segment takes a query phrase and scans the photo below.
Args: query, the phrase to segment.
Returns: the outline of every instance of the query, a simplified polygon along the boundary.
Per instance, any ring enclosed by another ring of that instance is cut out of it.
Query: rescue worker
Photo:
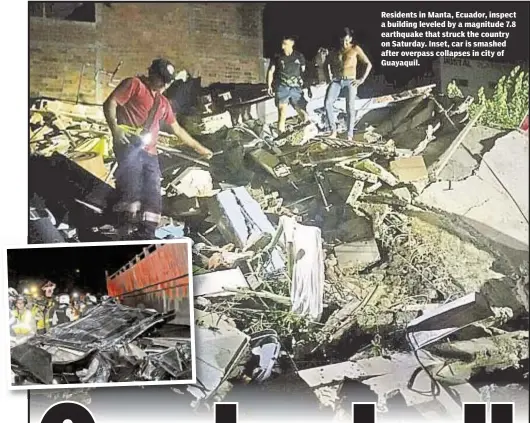
[[[71,301],[70,307],[70,311],[71,315],[70,316],[70,320],[73,321],[77,320],[80,317],[81,313],[81,307],[79,299],[73,298]]]
[[[13,288],[8,288],[9,305],[9,309],[12,310],[15,308],[15,304],[17,299],[19,296],[18,292]]]
[[[97,299],[94,295],[88,294],[87,294],[85,300],[86,298],[86,304],[85,308],[82,312],[83,316],[84,315],[88,314],[91,310],[97,306]]]
[[[20,296],[16,298],[15,309],[11,312],[10,327],[11,335],[16,337],[16,342],[19,343],[24,341],[30,337],[34,336],[36,332],[36,325],[35,320],[32,315],[31,311],[27,309],[27,300],[25,296]]]
[[[278,130],[280,134],[285,132],[285,126],[287,115],[287,109],[290,103],[294,108],[303,122],[309,122],[309,117],[306,111],[307,102],[304,96],[303,89],[304,82],[303,78],[306,68],[306,62],[304,56],[300,53],[294,50],[295,41],[293,37],[284,37],[282,43],[282,49],[283,53],[278,55],[271,63],[267,74],[268,94],[274,96],[279,115],[278,124]]]
[[[70,296],[67,294],[62,294],[58,296],[58,306],[55,308],[52,319],[52,326],[55,326],[70,322],[72,315],[72,311],[70,305]]]
[[[34,320],[35,318],[36,324],[37,334],[41,335],[46,332],[46,300],[43,298],[38,298],[33,306],[31,310]]]
[[[331,82],[327,90],[325,101],[325,106],[327,117],[331,131],[331,137],[336,139],[337,133],[336,118],[334,112],[334,103],[338,98],[342,90],[346,90],[347,124],[347,138],[352,142],[354,133],[356,120],[355,100],[357,96],[357,88],[364,83],[372,68],[372,64],[360,46],[354,42],[353,33],[350,29],[345,28],[345,33],[341,40],[341,50],[330,56],[328,63],[328,67],[329,77]],[[364,73],[361,78],[357,78],[357,65],[360,63],[366,65]]]
[[[208,159],[214,154],[198,142],[178,123],[168,100],[163,96],[163,92],[172,84],[175,78],[175,67],[166,59],[156,59],[152,63],[146,76],[128,78],[122,81],[106,100],[103,106],[105,117],[113,137],[113,148],[119,166],[115,175],[117,192],[120,198],[113,210],[118,213],[120,239],[153,239],[161,217],[162,200],[161,195],[161,173],[157,153],[157,138],[161,121],[165,122],[170,130],[178,139],[201,155]]]

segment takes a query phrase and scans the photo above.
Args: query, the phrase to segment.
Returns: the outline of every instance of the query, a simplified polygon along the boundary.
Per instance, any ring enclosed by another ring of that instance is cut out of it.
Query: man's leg
[[[155,232],[160,222],[162,209],[161,184],[161,173],[157,156],[142,152],[145,156],[144,161],[145,165],[143,171],[142,202],[142,218],[139,229],[138,239],[151,240],[155,238]]]
[[[279,85],[276,91],[276,103],[278,110],[278,129],[279,133],[285,133],[285,126],[287,114],[287,109],[289,102],[289,97],[290,95],[289,88],[282,85]]]
[[[346,98],[346,102],[348,122],[347,124],[348,130],[347,137],[348,135],[348,140],[352,141],[355,128],[356,118],[355,100],[357,95],[357,86],[353,85],[353,81],[349,81],[349,83],[346,88],[347,89]]]
[[[116,188],[118,195],[118,203],[114,206],[114,210],[118,215],[118,228],[120,238],[128,238],[132,232],[137,221],[141,206],[142,168],[142,164],[140,154],[140,148],[130,147],[116,155],[118,163],[118,167],[115,174],[116,184]]]
[[[332,81],[329,86],[326,93],[325,102],[325,108],[328,121],[331,131],[331,137],[337,137],[337,130],[334,112],[334,104],[340,94],[341,88],[341,83],[338,81]]]
[[[307,106],[307,101],[304,96],[303,90],[300,88],[291,88],[291,93],[290,100],[291,104],[294,108],[302,122],[303,123],[307,123],[310,119],[308,114],[306,110]]]

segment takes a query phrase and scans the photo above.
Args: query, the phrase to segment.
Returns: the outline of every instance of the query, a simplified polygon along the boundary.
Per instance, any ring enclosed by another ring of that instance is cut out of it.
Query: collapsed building
[[[314,87],[308,109],[313,122],[300,127],[293,122],[288,133],[278,138],[275,129],[276,114],[272,99],[263,98],[263,86],[201,93],[197,112],[182,119],[187,129],[215,153],[210,163],[163,143],[169,136],[162,134],[159,149],[163,179],[164,219],[156,234],[161,239],[187,236],[193,240],[194,288],[196,323],[197,383],[177,391],[189,394],[196,410],[221,399],[235,398],[237,387],[277,393],[295,392],[337,418],[349,414],[350,387],[367,388],[382,410],[394,409],[396,401],[425,417],[461,415],[461,403],[492,399],[496,384],[528,386],[528,185],[528,135],[476,126],[479,113],[470,118],[471,98],[452,98],[436,93],[436,86],[420,87],[392,95],[356,100],[359,130],[351,142],[320,136],[325,126],[324,85]],[[30,109],[30,235],[32,242],[112,240],[116,238],[111,208],[115,167],[109,135],[100,108],[36,99]],[[336,103],[339,122],[345,123],[345,100]]]

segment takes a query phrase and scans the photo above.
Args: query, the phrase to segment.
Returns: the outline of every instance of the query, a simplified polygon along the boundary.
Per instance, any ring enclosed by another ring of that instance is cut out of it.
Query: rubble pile
[[[298,125],[292,121],[288,133],[278,136],[272,124],[255,119],[203,132],[197,139],[217,153],[208,164],[163,143],[159,148],[163,174],[165,227],[179,228],[168,232],[192,238],[197,340],[197,384],[188,386],[196,406],[226,397],[234,384],[260,383],[272,387],[288,377],[311,389],[323,406],[340,416],[341,390],[350,380],[367,385],[377,396],[382,409],[397,394],[426,417],[441,405],[446,413],[462,413],[454,392],[467,402],[480,401],[480,393],[474,386],[480,374],[518,368],[521,382],[528,371],[528,280],[527,261],[516,263],[502,249],[457,215],[430,207],[417,200],[429,185],[449,180],[456,150],[460,151],[474,123],[467,111],[472,99],[452,99],[434,94],[432,85],[385,97],[360,99],[358,131],[352,141],[321,136],[323,107],[316,93],[309,107],[313,123]],[[435,387],[430,396],[412,388],[414,378]],[[37,154],[49,154],[49,141],[43,142]],[[73,142],[68,149],[61,154],[77,150]],[[338,119],[344,118],[339,101]]]
[[[11,351],[13,376],[18,384],[56,384],[125,382],[191,379],[192,363],[190,329],[171,324],[172,314],[163,315],[154,311],[137,309],[116,304],[109,303],[97,306],[81,319],[54,327],[47,334],[34,337],[18,345],[12,345]]]

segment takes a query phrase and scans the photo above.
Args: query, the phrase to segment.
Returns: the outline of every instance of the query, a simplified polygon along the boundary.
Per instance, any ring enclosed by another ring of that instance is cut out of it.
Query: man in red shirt
[[[212,152],[203,146],[186,132],[178,123],[168,100],[163,96],[163,92],[171,85],[175,78],[175,67],[166,59],[155,59],[149,68],[147,76],[128,78],[122,81],[110,95],[103,105],[105,116],[113,137],[114,151],[118,164],[115,176],[117,189],[120,200],[115,208],[120,218],[120,234],[122,238],[154,239],[155,231],[160,221],[162,208],[161,187],[160,179],[161,175],[157,154],[157,138],[160,127],[160,121],[164,121],[173,133],[185,144],[206,158],[212,158]]]

